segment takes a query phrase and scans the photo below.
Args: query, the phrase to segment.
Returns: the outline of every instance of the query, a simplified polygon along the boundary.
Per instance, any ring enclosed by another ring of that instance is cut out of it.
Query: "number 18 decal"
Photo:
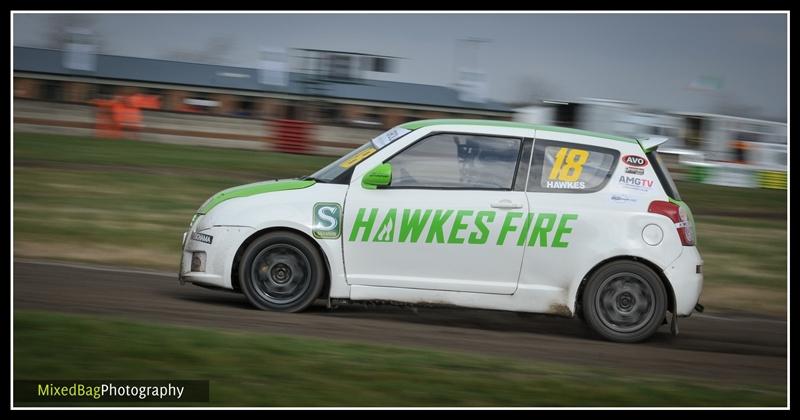
[[[555,155],[555,161],[549,175],[549,180],[570,181],[568,182],[577,181],[580,177],[583,167],[589,156],[589,152],[585,150],[564,148],[562,146]]]

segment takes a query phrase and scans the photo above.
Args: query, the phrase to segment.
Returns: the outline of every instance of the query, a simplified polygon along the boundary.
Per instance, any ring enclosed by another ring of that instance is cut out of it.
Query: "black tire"
[[[311,242],[301,235],[289,232],[270,232],[256,239],[246,248],[242,256],[239,268],[239,280],[241,289],[251,303],[259,309],[287,312],[299,312],[311,306],[322,291],[326,273],[323,258]]]
[[[668,301],[667,292],[659,276],[646,265],[632,261],[614,261],[600,268],[589,278],[582,297],[583,318],[592,330],[609,341],[630,343],[643,341],[651,337],[662,324],[665,319]]]

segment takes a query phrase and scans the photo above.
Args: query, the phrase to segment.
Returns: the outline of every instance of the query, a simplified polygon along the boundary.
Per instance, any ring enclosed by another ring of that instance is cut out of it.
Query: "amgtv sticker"
[[[634,189],[642,191],[648,191],[652,188],[654,184],[653,180],[631,176],[622,175],[619,179],[619,184],[627,188]]]

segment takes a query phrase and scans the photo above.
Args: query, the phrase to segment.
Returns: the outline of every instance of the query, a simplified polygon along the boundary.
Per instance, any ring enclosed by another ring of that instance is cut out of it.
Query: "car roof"
[[[412,121],[401,125],[399,127],[411,130],[438,125],[471,125],[489,127],[501,127],[531,129],[536,130],[567,133],[594,137],[637,144],[637,139],[632,138],[571,128],[566,127],[552,126],[509,121],[495,120],[462,119],[431,119],[425,120]]]

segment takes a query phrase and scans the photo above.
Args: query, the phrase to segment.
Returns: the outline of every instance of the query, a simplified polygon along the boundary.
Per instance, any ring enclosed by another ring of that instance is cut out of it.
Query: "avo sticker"
[[[629,166],[638,167],[644,167],[648,165],[648,161],[643,157],[635,155],[625,155],[621,158],[622,162]]]

